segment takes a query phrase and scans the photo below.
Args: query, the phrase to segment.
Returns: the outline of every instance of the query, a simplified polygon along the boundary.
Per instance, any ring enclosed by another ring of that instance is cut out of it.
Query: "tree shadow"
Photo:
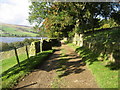
[[[80,67],[85,65],[85,63],[81,63],[83,62],[81,60],[75,61],[70,61],[68,60],[75,59],[79,59],[77,58],[68,58],[66,59],[61,59],[60,64],[60,69],[56,71],[63,71],[63,73],[59,75],[60,78],[71,74],[73,73],[76,74],[83,72],[85,69],[84,69]],[[66,62],[63,62],[63,60],[66,60]],[[62,63],[61,64],[61,62],[62,62]]]
[[[90,66],[94,61],[98,61],[97,58],[99,57],[99,53],[96,53],[96,54],[92,52],[88,49],[87,49],[84,47],[80,47],[76,49],[75,52],[79,53],[81,55],[83,63],[84,61],[84,64],[87,60],[89,63]]]
[[[49,55],[46,57],[43,56],[47,56],[45,55],[49,53],[45,52],[44,53],[40,53],[35,56],[32,56],[28,59],[23,60],[25,61],[20,62],[20,68],[18,64],[15,65],[2,73],[0,76],[4,77],[2,78],[3,80],[8,78],[16,74],[20,73],[20,71],[27,72],[32,72],[38,65],[42,65],[44,61],[45,58],[45,60],[51,55]]]
[[[103,29],[93,32],[95,33],[90,32],[92,33],[85,33],[83,37],[83,47],[80,47],[75,50],[78,54],[79,53],[82,58],[83,61],[88,61],[89,63],[90,64],[91,64],[96,61],[107,61],[111,62],[111,61],[113,62],[105,66],[108,67],[112,70],[114,70],[112,69],[116,70],[120,69],[120,65],[118,65],[118,63],[120,64],[120,38],[119,40],[120,36],[120,27],[115,28],[117,27],[113,28],[109,29],[110,28],[103,30],[105,29],[101,30]]]
[[[53,55],[54,57],[55,58],[50,60],[49,58],[49,62],[46,62],[45,66],[41,66],[40,70],[43,70],[49,72],[53,70],[56,70],[57,72],[61,71],[64,73],[62,73],[58,76],[59,78],[72,74],[72,73],[77,74],[82,72],[86,69],[84,69],[80,67],[85,65],[86,64],[81,61],[83,60],[79,60],[81,59],[76,55],[68,55],[68,54],[60,56],[62,55],[60,54],[55,54]]]
[[[120,68],[120,64],[118,63],[114,63],[112,62],[107,65],[105,66],[108,67],[111,69],[109,70],[119,70]]]

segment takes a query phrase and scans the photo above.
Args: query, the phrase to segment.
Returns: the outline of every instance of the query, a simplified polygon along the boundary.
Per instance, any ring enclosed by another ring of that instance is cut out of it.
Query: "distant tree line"
[[[15,37],[29,37],[31,35],[20,35],[7,33],[2,34],[0,36],[3,37],[12,37],[10,36]]]
[[[31,37],[33,36],[27,35],[19,35],[15,34],[3,33],[5,34],[1,34],[0,37]],[[36,37],[40,37],[42,35],[37,34],[39,35],[34,36]]]
[[[0,42],[0,53],[2,51],[6,51],[11,50],[15,48],[19,48],[25,46],[26,45],[30,45],[31,43],[32,42],[36,40],[37,39],[26,39],[28,38],[24,39],[23,41],[14,42],[10,43]]]

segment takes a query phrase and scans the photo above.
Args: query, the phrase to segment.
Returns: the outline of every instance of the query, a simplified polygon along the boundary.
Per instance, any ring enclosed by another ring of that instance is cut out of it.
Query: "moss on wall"
[[[73,43],[79,46],[83,46],[89,49],[93,52],[99,56],[98,60],[106,60],[117,63],[120,63],[120,28],[114,28],[110,30],[103,31],[92,33],[88,33],[84,34],[81,38],[80,35],[76,34],[75,35],[74,40],[73,38]],[[83,45],[79,45],[81,44],[83,43]],[[83,42],[80,41],[84,40],[83,41]]]

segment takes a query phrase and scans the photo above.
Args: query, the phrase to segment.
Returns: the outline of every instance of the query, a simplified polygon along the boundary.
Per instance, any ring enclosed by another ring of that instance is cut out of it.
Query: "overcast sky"
[[[25,19],[27,19],[29,14],[28,15],[30,2],[27,2],[30,0],[0,0],[0,22],[5,23],[11,24],[26,25],[30,25],[28,21]]]

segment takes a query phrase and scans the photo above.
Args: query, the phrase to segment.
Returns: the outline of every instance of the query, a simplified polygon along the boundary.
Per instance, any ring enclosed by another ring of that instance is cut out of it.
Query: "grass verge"
[[[2,73],[12,67],[17,64],[16,56],[13,56],[11,57],[0,61],[1,65],[0,65],[2,68],[2,72],[0,73]],[[20,54],[19,57],[20,62],[25,61],[23,60],[27,59],[27,55],[25,54]]]
[[[2,88],[12,88],[16,83],[17,85],[17,81],[21,78],[25,76],[25,75],[29,73],[34,69],[37,67],[35,66],[41,65],[43,61],[47,59],[49,55],[53,53],[53,50],[48,50],[50,51],[44,51],[41,53],[39,53],[35,56],[30,57],[29,61],[28,59],[27,59],[23,61],[20,62],[21,67],[17,67],[19,66],[17,64],[7,70],[2,73]]]
[[[97,56],[95,55],[98,55],[91,52],[90,51],[90,50],[85,49],[87,48],[81,47],[81,48],[75,45],[70,43],[69,45],[68,43],[69,46],[76,50],[79,55],[80,53],[80,55],[83,59],[83,61],[85,61],[87,65],[87,67],[91,70],[93,75],[94,75],[97,82],[101,89],[102,88],[118,88],[118,71],[120,70],[112,70],[108,67],[106,67],[106,61],[99,61],[97,60]]]

